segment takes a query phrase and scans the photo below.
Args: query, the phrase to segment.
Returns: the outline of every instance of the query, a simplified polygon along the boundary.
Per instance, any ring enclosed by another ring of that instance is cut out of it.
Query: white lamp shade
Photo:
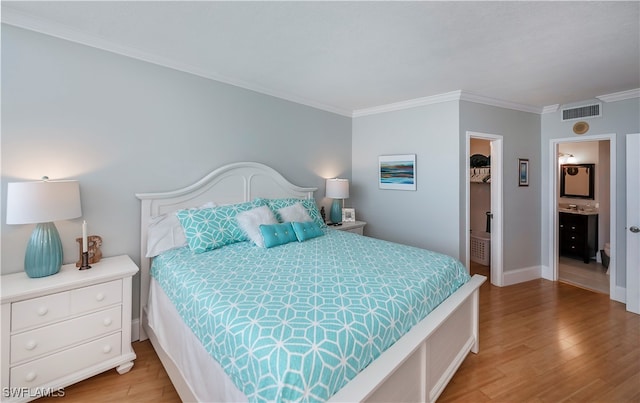
[[[76,218],[82,215],[78,181],[50,181],[22,182],[8,183],[7,194],[7,224],[20,224],[43,223]]]
[[[326,184],[326,197],[334,199],[345,199],[349,198],[349,183],[348,179],[340,179],[337,178],[333,179],[327,179]]]

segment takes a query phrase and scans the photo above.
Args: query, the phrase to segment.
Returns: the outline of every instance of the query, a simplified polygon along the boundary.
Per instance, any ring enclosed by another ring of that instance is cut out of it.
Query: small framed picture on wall
[[[519,186],[529,186],[529,159],[525,159],[521,158],[518,161],[519,172],[518,177],[519,182]]]

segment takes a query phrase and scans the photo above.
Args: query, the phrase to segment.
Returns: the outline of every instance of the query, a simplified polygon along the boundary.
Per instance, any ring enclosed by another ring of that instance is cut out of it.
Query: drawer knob
[[[98,293],[96,296],[96,300],[99,301],[103,301],[105,299],[105,295],[102,293]]]
[[[37,378],[37,374],[35,372],[31,371],[30,372],[26,374],[25,379],[27,382],[31,382],[35,380]]]
[[[110,345],[105,345],[103,348],[103,353],[107,354],[111,352],[112,350],[112,346]]]
[[[104,326],[106,327],[110,326],[113,322],[111,318],[105,318],[103,321]]]
[[[46,306],[42,306],[38,308],[37,313],[40,316],[45,316],[48,312],[48,308]]]
[[[32,350],[36,348],[37,346],[37,342],[33,340],[29,340],[25,345],[25,348],[28,350]]]

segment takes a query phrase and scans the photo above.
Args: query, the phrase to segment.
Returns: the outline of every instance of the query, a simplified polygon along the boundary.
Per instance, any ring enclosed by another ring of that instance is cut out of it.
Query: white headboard
[[[290,197],[304,199],[312,199],[317,188],[301,187],[292,184],[279,173],[266,165],[254,162],[239,162],[223,166],[210,173],[195,183],[181,189],[159,193],[140,193],[135,196],[141,200],[141,233],[140,246],[141,250],[140,331],[140,341],[147,338],[142,326],[144,309],[147,303],[150,280],[150,259],[145,257],[147,250],[147,228],[152,217],[184,208],[196,207],[207,202],[214,202],[219,205],[230,204],[250,201],[257,197],[268,198],[277,198]]]

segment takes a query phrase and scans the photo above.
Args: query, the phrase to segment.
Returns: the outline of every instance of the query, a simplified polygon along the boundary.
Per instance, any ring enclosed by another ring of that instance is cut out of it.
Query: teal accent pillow
[[[197,209],[179,210],[176,214],[183,228],[186,239],[190,249],[195,253],[202,253],[219,247],[237,242],[246,241],[248,238],[237,222],[236,217],[238,213],[256,208],[267,204],[262,200],[255,200],[255,201],[196,210]]]
[[[324,235],[324,233],[320,227],[314,222],[310,221],[311,222],[292,222],[291,224],[293,228],[297,238],[298,242],[303,242],[310,239]]]
[[[279,209],[291,206],[297,203],[301,203],[305,208],[314,222],[321,228],[325,228],[327,224],[323,221],[314,199],[281,198],[277,199],[262,199],[258,198],[256,201],[260,200],[266,203],[272,210],[280,222],[284,221],[278,212]]]
[[[264,224],[260,225],[260,229],[264,242],[265,247],[269,248],[291,242],[297,241],[296,234],[290,222],[284,223],[266,225]]]

